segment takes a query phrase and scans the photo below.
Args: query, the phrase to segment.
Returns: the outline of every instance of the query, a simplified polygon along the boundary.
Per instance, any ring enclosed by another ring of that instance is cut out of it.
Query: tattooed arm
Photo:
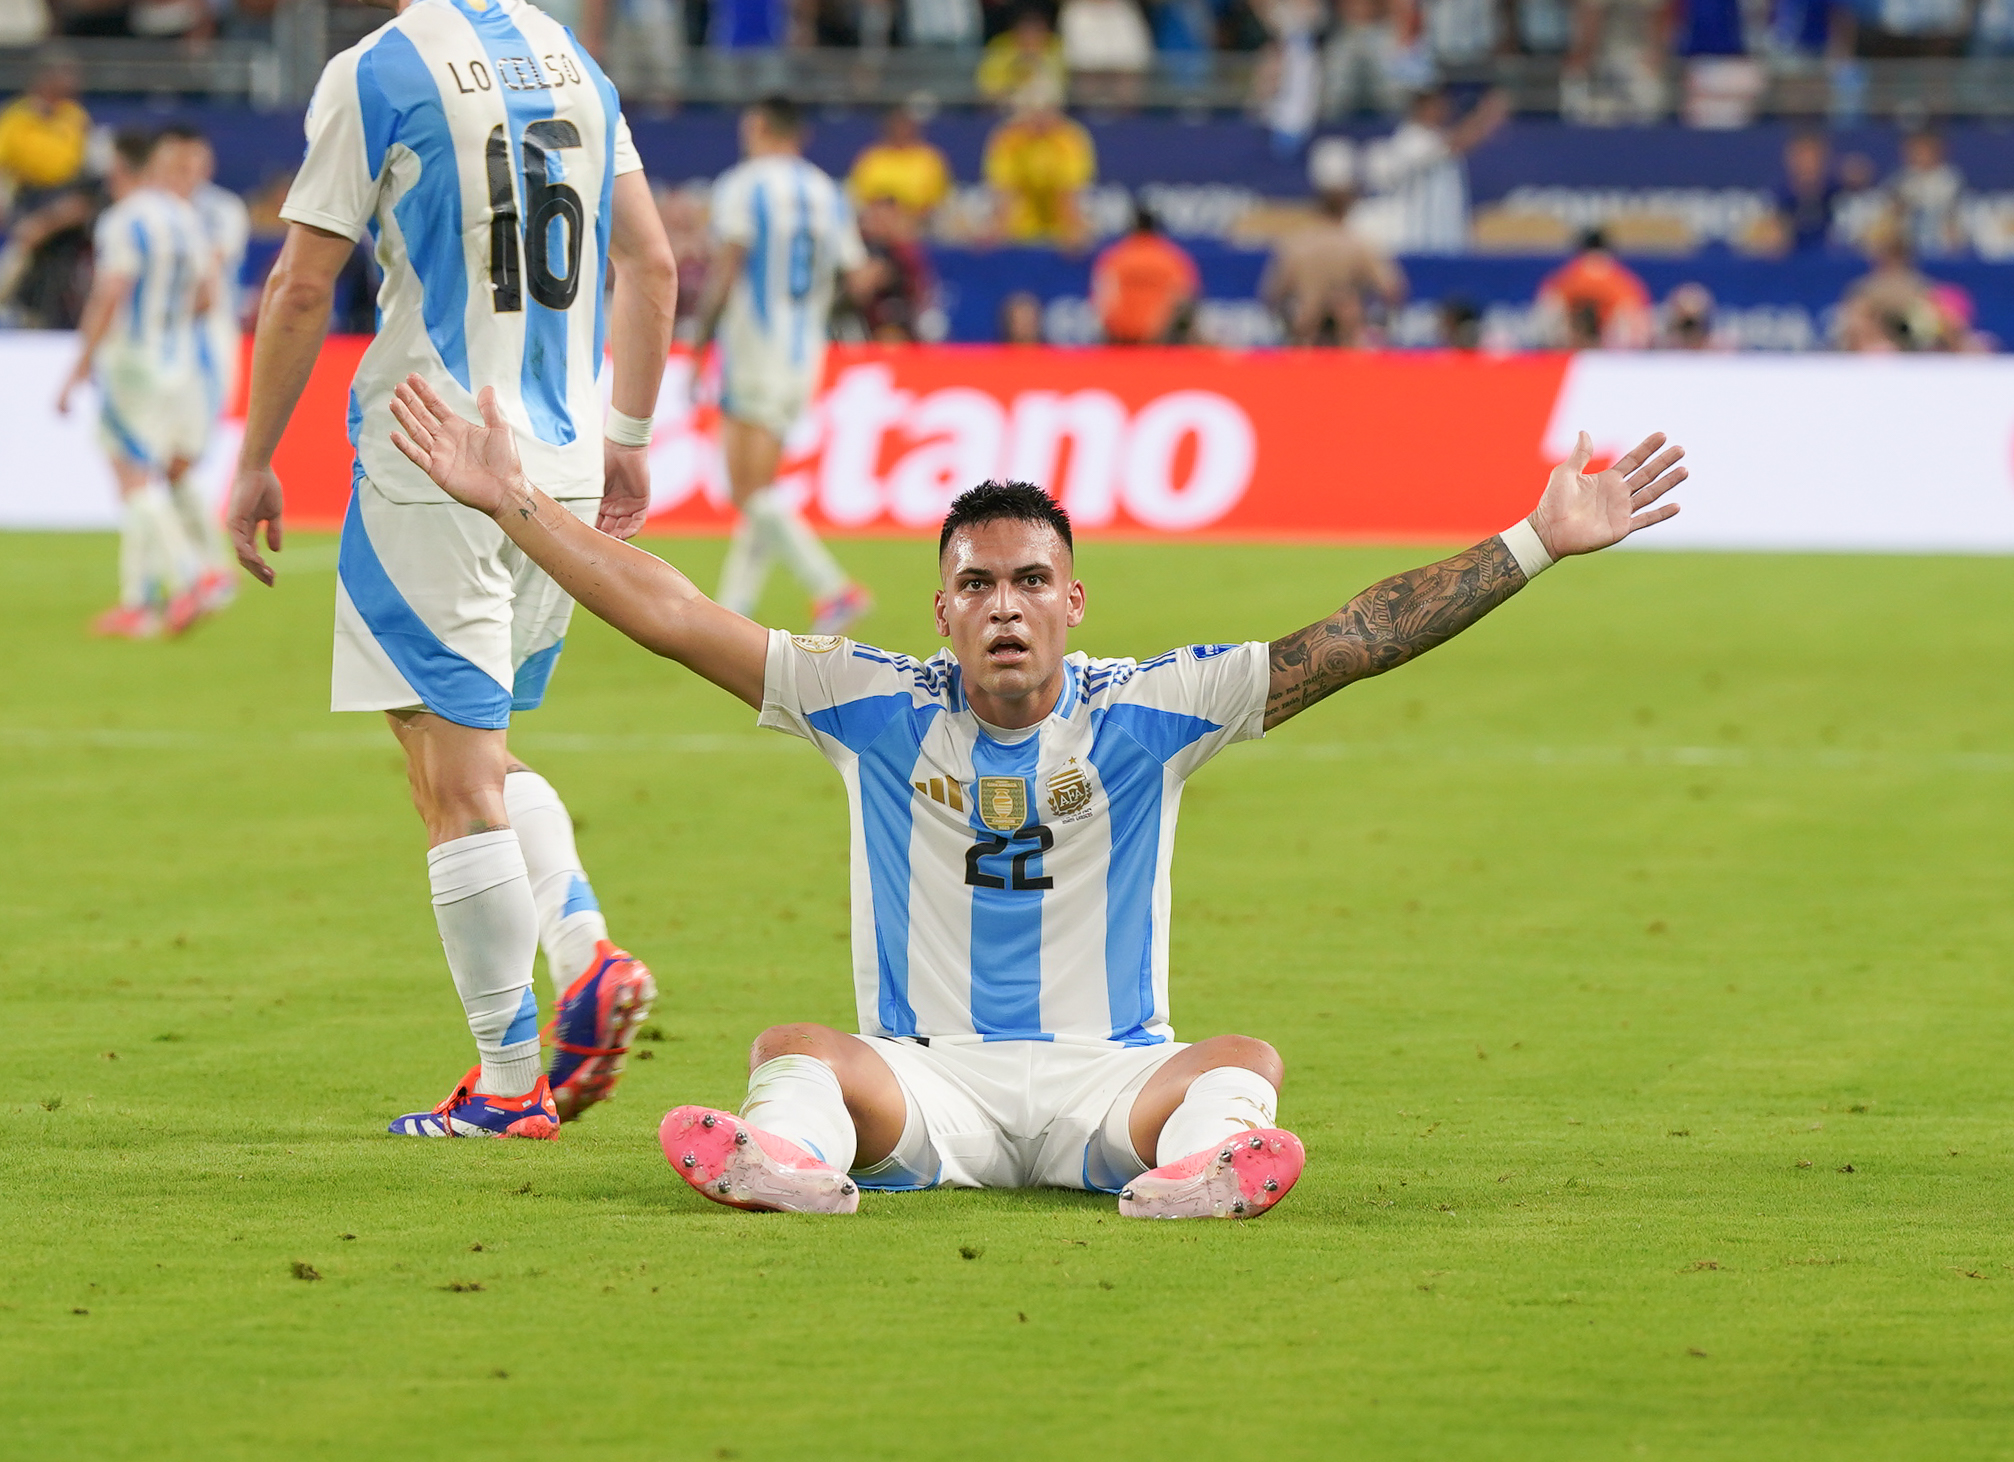
[[[1459,634],[1523,587],[1527,581],[1502,536],[1496,536],[1444,561],[1390,577],[1363,591],[1328,618],[1272,643],[1270,684],[1265,721],[1268,730],[1353,682],[1386,672]],[[1663,434],[1654,434],[1598,475],[1584,472],[1592,456],[1592,441],[1582,432],[1572,457],[1554,470],[1538,506],[1528,520],[1552,559],[1596,551],[1678,512],[1677,504],[1652,505],[1686,478],[1682,447],[1665,448]]]

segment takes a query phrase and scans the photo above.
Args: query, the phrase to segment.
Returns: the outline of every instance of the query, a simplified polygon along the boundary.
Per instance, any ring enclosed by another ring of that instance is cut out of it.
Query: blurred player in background
[[[851,1213],[859,1188],[1058,1186],[1120,1193],[1120,1214],[1156,1218],[1257,1216],[1285,1196],[1302,1171],[1301,1142],[1275,1125],[1282,1062],[1267,1042],[1236,1034],[1177,1044],[1169,1020],[1170,859],[1184,781],[1220,750],[1277,726],[1351,683],[1395,668],[1466,630],[1559,558],[1601,549],[1678,511],[1659,499],[1686,478],[1680,451],[1655,434],[1599,474],[1585,433],[1526,519],[1450,558],[1374,583],[1327,618],[1270,642],[1178,647],[1143,663],[1065,652],[1087,609],[1067,515],[1037,486],[988,482],[955,499],[941,529],[934,628],[951,646],[923,662],[839,638],[766,631],[708,599],[661,559],[604,543],[533,486],[492,403],[473,427],[416,377],[398,391],[399,447],[460,501],[488,512],[520,548],[619,630],[760,709],[760,724],[811,740],[842,775],[850,809],[857,1035],[810,1023],[773,1026],[756,1038],[742,1114],[689,1106],[667,1113],[659,1137],[676,1173],[710,1201],[746,1208]]]
[[[58,396],[57,410],[66,415],[75,389],[93,379],[100,393],[100,436],[122,498],[119,603],[95,622],[100,634],[138,638],[185,631],[201,614],[201,558],[169,493],[201,453],[207,432],[199,364],[201,319],[214,292],[212,256],[194,210],[173,189],[172,150],[148,133],[122,130],[116,137],[107,188],[114,201],[100,216],[94,230],[95,277],[79,327],[82,349]]]
[[[210,305],[198,325],[198,368],[207,415],[202,439],[206,447],[237,389],[240,347],[240,280],[250,229],[247,207],[236,193],[214,183],[216,155],[203,132],[184,122],[162,128],[159,145],[164,149],[164,171],[174,191],[194,208],[210,251],[213,287]],[[217,514],[188,470],[169,480],[170,493],[186,532],[202,563],[198,592],[206,610],[226,606],[237,592],[230,551]]]
[[[270,585],[256,534],[281,547],[282,490],[271,461],[328,328],[334,283],[368,230],[382,269],[381,326],[359,367],[350,399],[355,484],[339,547],[332,709],[385,712],[405,752],[415,803],[427,827],[432,901],[446,957],[481,1058],[437,1108],[393,1121],[399,1135],[557,1137],[560,1123],[608,1095],[656,989],[643,965],[613,945],[577,853],[571,817],[550,784],[511,755],[505,735],[513,711],[538,707],[560,650],[573,602],[484,516],[457,506],[389,444],[391,388],[414,371],[466,411],[480,399],[515,426],[524,452],[580,521],[627,538],[647,513],[650,420],[672,336],[676,268],[613,87],[560,24],[522,0],[406,0],[397,18],[327,64],[308,115],[308,151],[281,213],[290,228],[262,299],[243,446],[228,522],[241,562]],[[532,967],[541,942],[557,995],[552,1070],[542,1074]],[[613,404],[605,428],[597,382],[606,338],[614,356]]]
[[[740,122],[745,160],[716,182],[711,215],[716,245],[699,316],[698,345],[718,341],[722,449],[733,496],[741,515],[722,573],[719,601],[740,614],[754,615],[772,563],[780,557],[811,595],[813,633],[840,633],[871,608],[871,596],[848,576],[793,507],[782,500],[773,485],[786,437],[821,381],[836,277],[843,274],[856,298],[871,292],[866,251],[838,184],[801,155],[803,121],[795,103],[774,96],[746,110]]]

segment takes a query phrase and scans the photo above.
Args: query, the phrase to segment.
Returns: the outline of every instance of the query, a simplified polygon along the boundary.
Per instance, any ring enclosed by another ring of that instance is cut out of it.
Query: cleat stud
[[[738,1130],[735,1134],[734,1139],[735,1145],[739,1147],[748,1145],[749,1139],[748,1133],[744,1130]]]
[[[1234,1148],[1227,1147],[1218,1154],[1218,1160],[1223,1163],[1228,1163],[1232,1161],[1234,1154]]]
[[[852,1196],[855,1191],[855,1185],[850,1181],[843,1181],[840,1186],[839,1191],[842,1196]]]
[[[1134,1194],[1132,1189],[1129,1187],[1122,1190],[1119,1196],[1122,1201],[1133,1201]]]
[[[690,1169],[696,1166],[696,1158],[695,1154],[689,1152],[682,1157],[682,1165],[687,1168]]]
[[[1258,1136],[1254,1136],[1249,1141],[1248,1145],[1251,1150],[1261,1150],[1264,1146],[1264,1140]]]
[[[1231,1211],[1235,1214],[1243,1214],[1246,1209],[1246,1204],[1241,1200],[1231,1204]]]
[[[711,1129],[717,1124],[717,1117],[712,1114],[708,1114],[701,1119],[701,1124],[704,1128]]]
[[[1279,1185],[1276,1179],[1268,1178],[1263,1185],[1266,1192],[1274,1192],[1278,1191]]]
[[[730,1192],[730,1182],[724,1178],[716,1184],[716,1191],[724,1196]]]

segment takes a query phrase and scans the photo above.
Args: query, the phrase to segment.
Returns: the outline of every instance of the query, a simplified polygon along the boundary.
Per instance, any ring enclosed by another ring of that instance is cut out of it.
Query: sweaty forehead
[[[1002,576],[1032,565],[1045,564],[1066,573],[1071,565],[1072,553],[1057,531],[1048,523],[1004,518],[965,525],[955,530],[942,553],[939,570],[946,580],[962,570],[982,570]]]

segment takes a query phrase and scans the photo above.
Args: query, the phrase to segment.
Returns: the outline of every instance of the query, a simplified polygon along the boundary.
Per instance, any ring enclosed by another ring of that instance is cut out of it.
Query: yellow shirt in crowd
[[[919,215],[929,213],[942,203],[951,189],[951,172],[941,152],[930,144],[921,142],[904,146],[877,142],[860,153],[848,177],[849,190],[857,203],[887,198]]]
[[[1088,132],[1072,119],[1061,117],[1035,124],[1013,119],[1001,125],[988,140],[983,167],[985,181],[1007,200],[1003,230],[1010,239],[1022,241],[1068,242],[1069,217],[1064,206],[1068,199],[1089,185],[1096,176],[1095,148]]]
[[[46,114],[31,97],[21,97],[0,112],[0,174],[25,187],[48,188],[70,182],[82,169],[90,127],[89,114],[75,101],[63,101]]]

